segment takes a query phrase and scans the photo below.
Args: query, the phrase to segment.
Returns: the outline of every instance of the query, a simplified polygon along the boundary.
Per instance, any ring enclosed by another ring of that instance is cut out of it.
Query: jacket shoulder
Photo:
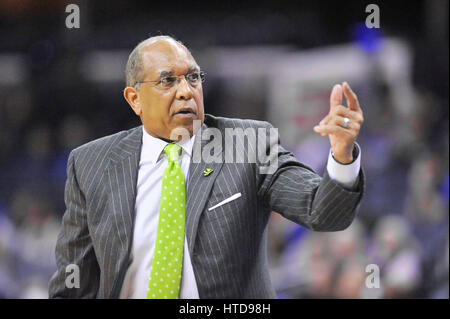
[[[274,127],[269,122],[265,121],[250,119],[233,118],[214,116],[209,114],[205,114],[205,124],[209,127],[216,127],[220,129],[229,128],[244,128],[242,129],[251,128],[267,128]]]
[[[72,150],[69,157],[73,157],[76,165],[80,158],[85,163],[89,163],[94,166],[97,161],[103,162],[103,160],[108,154],[113,147],[117,145],[123,140],[132,134],[137,133],[136,131],[143,128],[141,126],[130,129],[122,131],[106,136],[93,140],[78,147]]]

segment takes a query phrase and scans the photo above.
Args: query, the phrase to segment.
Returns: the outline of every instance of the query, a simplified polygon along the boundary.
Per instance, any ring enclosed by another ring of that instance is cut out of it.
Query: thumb
[[[341,85],[340,84],[336,84],[333,88],[330,97],[330,109],[331,109],[336,106],[341,105],[343,100],[343,90]]]

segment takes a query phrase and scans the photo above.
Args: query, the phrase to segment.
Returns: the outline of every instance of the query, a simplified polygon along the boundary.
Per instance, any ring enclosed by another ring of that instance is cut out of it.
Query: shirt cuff
[[[327,166],[328,176],[343,187],[351,190],[355,189],[360,169],[361,157],[361,151],[359,146],[355,141],[355,148],[353,154],[354,158],[356,156],[352,162],[348,164],[342,164],[338,162],[334,159],[333,155],[330,148]]]

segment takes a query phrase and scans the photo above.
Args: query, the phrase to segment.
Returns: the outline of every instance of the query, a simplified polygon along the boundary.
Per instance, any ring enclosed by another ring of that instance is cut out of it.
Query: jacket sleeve
[[[74,151],[72,151],[69,156],[67,168],[67,178],[65,188],[65,201],[66,209],[62,219],[62,229],[58,237],[55,252],[57,270],[49,282],[49,298],[95,298],[99,287],[100,272],[88,228],[87,221],[87,214],[85,197],[78,183],[76,173],[75,166],[76,160]]]
[[[356,214],[357,209],[364,192],[364,184],[365,180],[362,168],[360,170],[358,177],[357,185],[354,190],[348,190],[344,188],[330,178],[326,169],[322,177],[318,175],[310,168],[298,161],[293,154],[282,147],[277,133],[275,138],[266,138],[271,141],[265,144],[267,153],[270,157],[269,163],[275,166],[270,174],[261,174],[260,169],[257,173],[258,196],[266,206],[288,219],[309,229],[317,231],[338,231],[343,230],[351,224]],[[266,132],[273,128],[271,124],[267,123]]]

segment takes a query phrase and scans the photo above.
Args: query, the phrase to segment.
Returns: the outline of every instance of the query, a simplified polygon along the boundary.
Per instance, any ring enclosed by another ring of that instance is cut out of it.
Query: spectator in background
[[[371,250],[371,259],[380,267],[381,283],[381,287],[383,290],[383,298],[407,298],[416,296],[416,290],[419,286],[421,278],[421,264],[420,259],[421,253],[420,248],[416,240],[411,234],[410,227],[403,217],[395,215],[386,216],[379,220],[374,231],[374,245]]]
[[[298,242],[281,257],[281,263],[286,266],[276,273],[275,279],[280,281],[279,289],[289,294],[294,298],[361,298],[364,284],[362,278],[366,277],[365,268],[367,262],[365,256],[365,246],[364,227],[357,218],[350,227],[344,231],[332,233],[321,233],[307,232],[304,239]],[[279,271],[283,275],[278,277]],[[341,280],[341,276],[346,278]]]
[[[346,299],[359,299],[363,297],[363,292],[365,285],[366,275],[365,268],[367,264],[367,260],[361,256],[353,256],[337,262],[335,268],[333,276],[332,293],[333,298]]]

